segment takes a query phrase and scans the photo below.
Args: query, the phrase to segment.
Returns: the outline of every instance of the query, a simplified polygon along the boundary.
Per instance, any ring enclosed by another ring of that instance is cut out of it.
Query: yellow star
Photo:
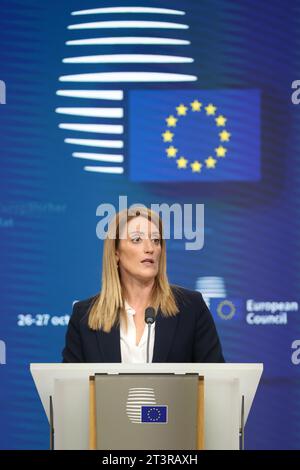
[[[180,157],[177,161],[177,165],[179,169],[186,169],[188,161],[185,157]]]
[[[225,157],[227,150],[225,147],[221,146],[220,146],[216,148],[215,149],[217,156],[218,157]]]
[[[206,112],[208,116],[210,115],[214,115],[217,109],[217,107],[216,107],[212,104],[210,103],[209,105],[205,107]]]
[[[222,142],[226,142],[230,140],[230,138],[231,134],[225,130],[223,130],[223,131],[219,133],[220,139]]]
[[[192,167],[192,172],[200,172],[202,167],[202,165],[203,164],[199,163],[199,161],[195,160],[197,161],[195,161],[189,165]]]
[[[181,104],[177,107],[176,108],[178,116],[185,116],[187,112],[188,108],[185,106],[183,105],[185,104]]]
[[[164,142],[172,142],[172,141],[174,134],[168,130],[163,133],[162,134],[162,135]]]
[[[205,160],[206,164],[206,167],[209,168],[215,168],[215,166],[217,162],[218,161],[213,158],[214,157],[209,156],[211,157],[207,157],[209,158]]]
[[[223,116],[224,115],[219,115],[216,119],[215,117],[216,125],[219,126],[225,126],[227,120],[228,119]]]
[[[192,109],[192,111],[199,111],[201,110],[202,102],[201,104],[198,100],[194,100],[191,104],[190,102]]]
[[[176,157],[176,156],[178,149],[173,146],[168,147],[166,150],[168,158],[169,157]]]
[[[172,115],[171,115],[167,118],[166,119],[167,125],[170,127],[175,127],[178,119],[176,118]]]

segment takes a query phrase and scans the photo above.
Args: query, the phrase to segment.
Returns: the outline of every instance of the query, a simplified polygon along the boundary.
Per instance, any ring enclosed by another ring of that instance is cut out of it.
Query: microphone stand
[[[151,324],[149,321],[148,326],[148,330],[147,345],[147,363],[149,363],[149,352],[150,338],[151,328]]]

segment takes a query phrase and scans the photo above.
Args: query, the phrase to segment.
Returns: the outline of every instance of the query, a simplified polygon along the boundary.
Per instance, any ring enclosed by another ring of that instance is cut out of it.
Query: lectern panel
[[[95,375],[96,408],[97,449],[157,449],[197,449],[198,391],[198,375],[146,374],[125,374],[116,376],[106,375]]]

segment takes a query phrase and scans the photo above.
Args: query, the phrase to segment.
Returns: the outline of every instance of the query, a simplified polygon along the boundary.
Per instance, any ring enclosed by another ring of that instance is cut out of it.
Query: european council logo
[[[165,405],[157,405],[157,403],[154,388],[143,388],[139,387],[137,388],[130,388],[128,392],[128,396],[126,405],[126,409],[127,415],[130,421],[137,424],[146,423],[167,423],[167,418],[168,414],[167,409],[169,408]]]
[[[129,120],[130,138],[129,146],[130,156],[130,176],[132,181],[158,182],[187,181],[256,181],[260,179],[260,94],[258,90],[194,90],[156,91],[142,90],[130,91],[129,102],[130,116]]]

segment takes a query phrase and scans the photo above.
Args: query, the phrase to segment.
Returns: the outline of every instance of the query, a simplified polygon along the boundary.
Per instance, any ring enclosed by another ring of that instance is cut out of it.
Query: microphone
[[[148,326],[148,330],[147,347],[147,363],[149,363],[149,352],[150,334],[151,326],[155,321],[155,309],[152,307],[147,307],[145,311],[145,321]]]
[[[152,307],[147,307],[145,311],[145,320],[146,324],[151,325],[155,322],[155,309]]]

